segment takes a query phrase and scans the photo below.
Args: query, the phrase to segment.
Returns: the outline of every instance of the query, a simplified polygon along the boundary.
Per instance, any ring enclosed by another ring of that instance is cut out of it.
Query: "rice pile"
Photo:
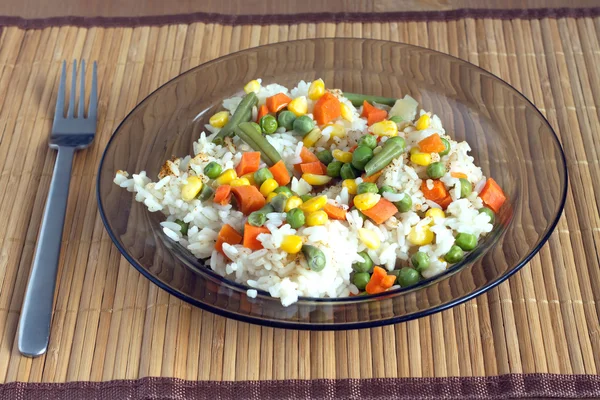
[[[253,150],[236,137],[226,140],[223,146],[213,144],[211,140],[220,130],[209,125],[193,145],[193,155],[166,161],[155,181],[142,172],[130,175],[125,171],[117,171],[114,183],[134,193],[136,201],[144,203],[150,212],[162,212],[167,218],[161,224],[165,235],[188,249],[195,257],[206,260],[211,269],[222,276],[248,286],[247,296],[255,297],[258,290],[264,290],[287,306],[297,301],[299,296],[335,298],[358,294],[359,290],[351,282],[352,264],[363,259],[356,253],[366,250],[374,263],[391,271],[400,266],[406,266],[411,255],[417,251],[425,252],[430,258],[429,267],[421,273],[426,279],[441,273],[449,266],[442,258],[454,243],[457,232],[471,233],[478,238],[493,229],[489,216],[478,211],[483,205],[478,193],[487,180],[468,154],[471,149],[466,142],[457,143],[447,135],[439,118],[429,112],[431,123],[427,129],[417,131],[413,124],[425,111],[421,110],[413,119],[400,126],[399,135],[404,138],[409,149],[428,136],[437,133],[451,143],[451,151],[439,160],[447,165],[447,173],[440,179],[449,189],[453,201],[447,208],[445,218],[435,218],[430,229],[436,235],[433,243],[423,246],[413,246],[406,237],[414,225],[429,225],[432,221],[422,213],[438,204],[425,199],[420,189],[422,178],[426,180],[425,168],[411,163],[405,154],[395,159],[387,166],[377,182],[378,186],[389,185],[401,194],[384,193],[384,197],[393,202],[401,199],[404,192],[412,197],[413,206],[411,211],[400,213],[378,226],[368,220],[364,221],[356,210],[348,212],[346,221],[330,220],[325,225],[293,229],[285,221],[285,213],[274,212],[267,215],[266,226],[270,233],[258,237],[264,248],[254,252],[240,245],[223,245],[223,254],[214,249],[218,233],[225,223],[242,232],[246,217],[230,205],[221,206],[211,201],[182,201],[181,190],[189,176],[198,176],[208,182],[202,171],[209,162],[216,161],[226,170],[239,164],[242,152]],[[338,92],[339,99],[349,107],[354,117],[352,123],[341,118],[334,122],[343,126],[347,133],[345,138],[334,137],[331,141],[327,128],[323,129],[323,136],[311,150],[316,152],[327,148],[349,150],[367,130],[366,120],[360,117],[361,108],[357,109]],[[319,272],[308,269],[302,253],[289,254],[280,249],[282,238],[293,233],[302,236],[306,244],[317,246],[326,254],[327,266]],[[275,134],[266,136],[290,170],[301,161],[302,138],[280,128]],[[277,84],[262,86],[257,94],[260,106],[270,96],[283,92],[294,98],[307,95],[309,83],[301,81],[291,90]],[[358,238],[357,230],[364,227],[376,232],[382,244],[377,250],[368,249]],[[347,189],[336,185],[323,191],[331,201],[348,208],[349,196]],[[460,181],[450,174],[460,170],[475,187],[467,198],[461,198]],[[316,190],[298,176],[293,178],[291,189],[300,195]],[[242,98],[234,97],[223,101],[223,107],[233,113]],[[181,226],[174,220],[182,220],[190,225],[186,236],[181,233]],[[309,117],[315,102],[308,100]]]

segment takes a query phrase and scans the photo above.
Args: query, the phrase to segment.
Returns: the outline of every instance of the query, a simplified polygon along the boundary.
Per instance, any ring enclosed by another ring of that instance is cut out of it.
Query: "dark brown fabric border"
[[[212,23],[228,25],[265,25],[331,22],[335,23],[344,22],[383,22],[406,21],[444,21],[468,18],[521,19],[596,17],[600,15],[600,6],[592,8],[546,8],[524,9],[463,9],[436,11],[422,11],[371,13],[317,13],[258,15],[230,15],[198,12],[190,14],[133,17],[85,17],[73,16],[55,17],[44,19],[24,19],[20,17],[0,16],[0,26],[15,26],[25,29],[39,29],[54,26],[72,26],[89,27],[93,26],[110,27],[118,27],[151,26],[173,24],[188,24],[196,22]]]
[[[479,399],[546,398],[600,398],[600,376],[591,375],[517,374],[490,377],[415,378],[375,379],[256,381],[226,382],[202,381],[196,382],[170,378],[144,378],[137,380],[127,380],[100,382],[75,382],[58,384],[17,382],[0,385],[0,398],[12,399],[61,400],[95,399],[99,400],[144,399],[152,400],[165,399],[204,399],[208,400],[243,399],[269,400],[282,399],[351,399],[364,400],[387,399]]]

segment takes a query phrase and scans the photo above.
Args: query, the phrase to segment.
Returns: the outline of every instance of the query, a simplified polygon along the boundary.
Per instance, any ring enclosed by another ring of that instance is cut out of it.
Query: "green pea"
[[[258,211],[256,211],[249,214],[248,219],[248,223],[253,226],[258,227],[259,227],[265,224],[267,219],[265,213]]]
[[[441,162],[434,162],[429,165],[426,170],[428,176],[432,179],[438,179],[445,175],[446,174],[446,170],[445,165]]]
[[[274,116],[267,114],[262,117],[260,121],[260,125],[262,129],[262,131],[266,134],[270,134],[274,133],[277,129],[278,128],[278,124],[276,119]]]
[[[288,196],[284,194],[278,194],[272,199],[271,199],[270,203],[273,207],[275,211],[276,212],[280,213],[284,211],[286,203],[287,203]]]
[[[258,123],[254,122],[250,122],[250,124],[256,131],[259,135],[262,135],[262,129],[260,125]]]
[[[207,184],[204,184],[200,192],[197,196],[197,198],[201,201],[205,201],[209,199],[213,196],[214,192],[214,189]]]
[[[308,133],[315,127],[315,123],[312,118],[306,115],[304,115],[297,118],[293,121],[293,130],[298,133],[302,135],[306,135]]]
[[[340,161],[336,160],[334,160],[327,165],[327,175],[334,178],[339,178],[341,173],[341,170],[344,164]]]
[[[358,142],[358,146],[365,146],[371,148],[369,149],[374,149],[377,145],[377,140],[375,136],[368,134],[361,137]]]
[[[271,172],[268,168],[264,167],[256,171],[253,176],[254,178],[255,183],[260,186],[265,181],[268,179],[272,179],[273,177],[272,173]]]
[[[297,229],[304,225],[305,223],[305,215],[303,211],[301,209],[297,208],[293,208],[286,213],[286,221],[293,229]]]
[[[273,191],[278,194],[283,194],[289,197],[293,195],[293,193],[289,187],[285,186],[279,186]]]
[[[363,262],[355,262],[352,266],[353,270],[356,272],[371,272],[372,269],[374,264],[372,260],[365,250],[358,253],[364,260]]]
[[[392,187],[388,185],[385,185],[380,188],[379,189],[378,193],[381,195],[382,195],[387,192],[390,193],[396,193],[396,192]]]
[[[468,196],[472,193],[472,186],[470,182],[466,179],[464,178],[460,178],[461,190],[461,198],[464,198]]]
[[[419,252],[414,253],[411,258],[411,262],[413,266],[417,271],[421,272],[426,269],[428,268],[430,261],[428,254],[419,251]]]
[[[184,222],[181,220],[178,219],[173,222],[177,223],[181,228],[180,231],[182,235],[187,235],[188,230],[189,226],[189,223]]]
[[[323,164],[328,165],[333,161],[333,157],[331,151],[327,150],[323,150],[315,154],[317,157]]]
[[[390,118],[389,119],[389,120],[396,123],[397,124],[398,124],[404,121],[402,117],[400,116],[394,116]]]
[[[479,210],[480,213],[484,213],[488,215],[490,218],[490,223],[493,224],[494,224],[495,220],[495,215],[494,211],[487,207],[484,207]]]
[[[361,182],[357,187],[357,194],[369,193],[373,193],[377,194],[378,192],[378,188],[376,184],[375,183],[365,182]]]
[[[301,196],[300,197],[303,202],[305,202],[311,199],[312,197],[313,199],[313,196],[309,194],[305,194]]]
[[[402,288],[414,285],[420,281],[420,275],[418,271],[411,268],[405,267],[400,269],[398,276],[397,282]]]
[[[350,163],[345,163],[341,166],[340,173],[340,177],[343,179],[354,179],[359,176],[360,176],[360,172],[353,167]]]
[[[463,258],[464,257],[464,253],[462,249],[458,246],[457,245],[453,245],[444,257],[445,261],[452,264],[460,262]]]
[[[283,127],[288,131],[292,130],[293,128],[293,124],[296,119],[296,117],[294,113],[288,110],[283,110],[285,111],[280,112],[277,119],[279,126]]]
[[[221,165],[214,161],[212,161],[205,166],[203,171],[206,176],[211,179],[215,179],[219,177],[221,174],[223,170]]]
[[[460,247],[462,250],[466,251],[470,251],[474,249],[477,245],[477,238],[475,235],[467,233],[462,233],[462,232],[457,234],[455,241],[456,245]]]
[[[400,200],[394,203],[395,205],[401,213],[410,211],[412,208],[413,203],[412,200],[411,196],[405,193],[403,198]]]
[[[367,272],[358,272],[353,275],[352,282],[359,290],[364,290],[370,279],[370,274]]]
[[[364,170],[365,166],[373,157],[373,150],[366,146],[358,146],[355,150],[352,155],[352,166],[358,170]]]
[[[450,150],[450,144],[447,139],[441,138],[441,140],[444,144],[445,148],[442,152],[438,153],[440,156],[444,156],[448,154]]]

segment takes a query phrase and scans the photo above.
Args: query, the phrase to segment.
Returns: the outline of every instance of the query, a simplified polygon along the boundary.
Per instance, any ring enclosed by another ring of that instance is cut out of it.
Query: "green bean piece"
[[[360,171],[359,171],[352,166],[351,163],[344,163],[341,168],[340,171],[340,177],[343,179],[354,179],[359,176],[360,176]]]
[[[462,249],[458,246],[457,245],[453,245],[444,257],[445,261],[452,264],[460,262],[463,258],[464,257],[464,253]]]
[[[286,203],[287,203],[288,196],[284,194],[277,194],[270,202],[270,203],[273,207],[275,212],[276,212],[280,213],[284,211]]]
[[[438,153],[440,156],[444,156],[448,154],[450,150],[450,143],[445,138],[441,138],[441,140],[444,144],[445,148],[442,152]]]
[[[366,101],[372,104],[374,102],[387,105],[391,107],[395,104],[396,100],[395,98],[389,98],[385,97],[368,95],[344,92],[343,95],[345,97],[356,107],[362,106],[364,101]]]
[[[355,272],[352,278],[352,283],[360,290],[364,290],[370,279],[370,274],[367,272]]]
[[[334,160],[332,154],[330,150],[323,150],[315,154],[317,157],[323,164],[328,165]]]
[[[189,223],[187,223],[181,220],[178,219],[173,222],[177,223],[181,228],[180,231],[182,235],[187,235],[188,230],[189,226]]]
[[[289,187],[285,186],[279,186],[273,191],[278,194],[283,194],[287,196],[288,198],[293,195],[293,193]]]
[[[428,268],[429,267],[430,259],[427,253],[425,253],[420,251],[415,253],[411,256],[411,262],[413,266],[417,271],[421,272]]]
[[[278,126],[277,120],[276,119],[273,115],[267,114],[262,117],[260,121],[260,126],[262,130],[265,134],[272,134],[277,130]]]
[[[266,204],[260,209],[258,211],[266,215],[270,213],[275,212],[274,207],[269,203]]]
[[[379,189],[378,193],[381,195],[382,195],[387,192],[390,193],[396,193],[396,190],[392,188],[392,187],[388,185],[385,185],[380,188]]]
[[[261,153],[261,157],[267,165],[272,166],[282,158],[277,151],[259,131],[252,125],[254,123],[243,122],[236,129],[236,134],[253,149]],[[258,126],[255,122],[254,125]]]
[[[432,179],[438,179],[445,175],[446,173],[446,169],[444,163],[440,162],[434,162],[429,165],[426,170],[428,177]]]
[[[373,193],[377,194],[378,192],[378,188],[376,184],[375,183],[365,182],[361,182],[357,187],[357,194],[369,193]]]
[[[352,166],[358,170],[364,170],[366,164],[374,157],[372,149],[366,146],[358,146],[352,154]]]
[[[466,233],[462,232],[459,232],[455,238],[455,242],[457,246],[459,246],[462,250],[466,251],[470,251],[474,249],[477,245],[477,237],[473,234]]]
[[[293,129],[293,124],[296,119],[296,117],[294,113],[288,110],[284,110],[279,113],[277,120],[280,127],[284,127],[287,131],[289,131]]]
[[[309,194],[303,194],[305,195],[301,195],[300,197],[303,202],[305,202],[311,199],[312,197],[313,199],[313,196]]]
[[[461,198],[464,198],[468,196],[472,193],[472,186],[470,182],[466,179],[464,178],[460,178],[461,192]]]
[[[334,160],[327,165],[327,175],[334,178],[339,178],[341,173],[341,169],[344,164],[340,161],[336,160]]]
[[[222,144],[225,137],[232,136],[240,123],[247,121],[251,118],[251,111],[258,101],[257,95],[253,92],[246,94],[227,123],[219,132],[213,140],[213,143],[218,144]]]
[[[315,123],[312,118],[306,115],[304,115],[299,117],[294,120],[292,125],[294,131],[301,135],[305,135],[309,133],[315,127]]]
[[[407,287],[414,285],[420,281],[420,275],[418,271],[411,268],[405,267],[400,269],[398,276],[397,282],[402,288]]]
[[[221,165],[214,161],[212,161],[205,166],[203,171],[206,176],[211,179],[215,179],[219,177],[221,174],[223,170]]]
[[[401,155],[405,149],[405,139],[396,136],[387,140],[384,144],[382,150],[371,159],[364,167],[366,175],[370,176],[383,169],[395,158]]]
[[[490,224],[494,224],[495,220],[495,215],[494,211],[487,207],[484,207],[479,210],[480,213],[484,213],[488,215],[490,218]]]
[[[271,172],[268,168],[264,167],[256,171],[253,176],[254,178],[255,183],[260,186],[265,180],[274,178]]]
[[[305,215],[303,211],[298,208],[294,208],[289,210],[286,214],[286,220],[290,227],[294,229],[297,229],[301,227],[305,224]]]
[[[214,192],[214,189],[207,184],[204,184],[200,192],[197,196],[198,199],[203,202],[209,199],[213,196]]]
[[[326,258],[324,253],[318,248],[314,246],[304,244],[302,247],[302,251],[307,261],[308,265],[310,269],[316,272],[323,270],[326,264]]]
[[[375,136],[368,134],[367,135],[363,135],[359,140],[358,142],[358,146],[365,146],[371,149],[372,151],[377,145],[377,140]]]
[[[394,204],[398,209],[398,211],[402,213],[407,212],[411,210],[413,204],[411,196],[406,193],[404,193],[404,197],[400,200],[394,203]]]
[[[357,254],[361,256],[364,261],[362,262],[355,262],[352,266],[353,270],[356,272],[371,272],[373,268],[374,264],[367,252],[363,251],[362,251]]]
[[[262,130],[260,126],[260,125],[255,122],[248,122],[255,130],[256,133],[262,136]]]
[[[400,116],[394,116],[390,118],[389,119],[389,120],[396,123],[397,124],[399,124],[405,120]]]
[[[247,220],[250,225],[257,227],[263,226],[266,222],[267,218],[265,213],[258,211],[254,211],[248,216],[248,220]]]

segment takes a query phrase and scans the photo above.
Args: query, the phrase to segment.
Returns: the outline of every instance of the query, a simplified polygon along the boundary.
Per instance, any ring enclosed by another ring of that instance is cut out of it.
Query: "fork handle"
[[[75,148],[71,147],[59,147],[58,153],[46,204],[35,252],[35,256],[20,318],[18,337],[18,346],[21,353],[26,356],[35,357],[45,353],[49,342],[50,327],[60,252],[73,160]]]

